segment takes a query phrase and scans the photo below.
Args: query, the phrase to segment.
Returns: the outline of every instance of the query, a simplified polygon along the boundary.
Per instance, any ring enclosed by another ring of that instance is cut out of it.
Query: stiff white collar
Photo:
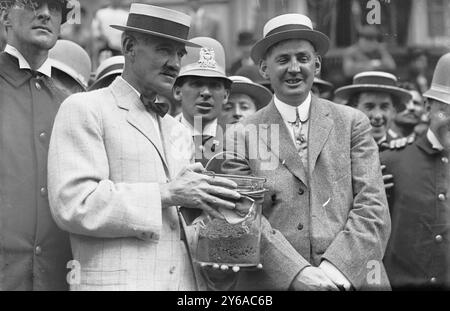
[[[274,95],[274,103],[281,115],[284,120],[291,123],[296,121],[296,108],[298,111],[301,122],[305,122],[308,120],[311,102],[312,97],[310,91],[307,97],[299,106],[295,107],[287,104],[278,99],[276,95]]]
[[[218,121],[217,118],[210,122],[205,125],[203,129],[203,132],[201,132],[191,124],[184,118],[183,113],[181,113],[175,118],[188,129],[191,136],[193,137],[199,135],[205,135],[215,137],[216,135]]]
[[[428,128],[427,134],[427,138],[430,142],[432,146],[432,148],[437,150],[442,151],[444,148],[440,142],[439,141],[435,134],[429,129]]]
[[[31,70],[31,67],[28,62],[20,52],[14,47],[8,44],[7,44],[4,50],[7,53],[18,59],[20,69],[27,69]],[[35,71],[37,71],[48,77],[51,77],[51,62],[48,57],[43,64]]]

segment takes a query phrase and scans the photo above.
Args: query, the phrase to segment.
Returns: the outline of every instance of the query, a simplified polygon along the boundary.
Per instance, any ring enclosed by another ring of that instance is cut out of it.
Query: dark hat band
[[[365,76],[354,79],[353,85],[360,84],[369,84],[380,85],[391,86],[395,87],[396,86],[396,82],[392,79],[386,77],[376,76]]]
[[[163,34],[179,38],[185,40],[187,40],[189,32],[189,27],[175,22],[160,18],[152,16],[137,14],[129,14],[126,26]]]
[[[265,37],[267,37],[274,34],[286,31],[297,30],[306,30],[313,31],[312,29],[307,26],[298,24],[289,24],[287,25],[286,25],[275,28],[269,32],[267,33]]]
[[[103,76],[109,72],[116,70],[122,69],[124,68],[124,64],[122,62],[121,64],[117,64],[110,66],[106,68],[98,74],[97,80],[98,79],[99,79],[103,77]]]

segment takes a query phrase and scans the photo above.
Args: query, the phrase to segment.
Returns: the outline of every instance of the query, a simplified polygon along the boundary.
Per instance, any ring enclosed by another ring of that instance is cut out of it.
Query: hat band
[[[355,81],[353,83],[354,85],[359,84],[372,84],[390,86],[396,86],[396,81],[389,78],[378,76],[367,76],[365,77],[359,77],[353,80]]]
[[[149,31],[163,34],[179,38],[185,40],[188,38],[189,31],[189,27],[175,22],[160,18],[152,16],[137,14],[129,14],[127,22],[127,26]]]
[[[310,30],[310,31],[314,30],[307,26],[298,24],[290,24],[282,26],[281,26],[274,29],[267,33],[265,37],[281,32],[295,30]]]
[[[124,65],[123,63],[119,64],[116,64],[108,67],[103,70],[97,75],[96,79],[100,79],[101,78],[106,74],[109,72],[116,70],[123,69]]]

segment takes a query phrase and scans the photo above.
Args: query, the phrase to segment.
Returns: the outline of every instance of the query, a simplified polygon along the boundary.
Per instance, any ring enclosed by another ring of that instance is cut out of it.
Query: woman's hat
[[[352,85],[345,86],[340,88],[335,91],[335,98],[347,100],[354,94],[362,92],[386,92],[400,99],[393,104],[401,105],[412,99],[412,95],[407,90],[397,87],[397,78],[390,73],[378,71],[366,71],[358,74],[354,76]]]
[[[73,41],[61,39],[57,41],[54,47],[49,50],[49,57],[52,67],[53,67],[65,73],[73,79],[85,89],[87,88],[91,70],[91,61],[87,52],[79,45]]]
[[[241,76],[230,76],[229,79],[234,82],[231,87],[231,94],[241,93],[252,97],[255,101],[256,106],[257,110],[261,109],[269,103],[272,99],[272,93],[265,87],[261,85],[254,82],[248,78]]]
[[[329,38],[324,34],[313,29],[312,22],[307,16],[300,14],[284,14],[271,19],[265,25],[263,31],[263,39],[259,40],[253,47],[251,52],[251,56],[255,64],[259,64],[260,61],[264,56],[267,50],[273,45],[281,41],[292,39],[301,39],[306,40],[312,43],[319,55],[325,55],[329,47]]]
[[[433,77],[432,82],[430,89],[423,94],[423,97],[434,99],[445,103],[450,105],[450,77],[449,73],[450,69],[450,53],[447,53],[440,58],[436,66]]]
[[[104,60],[99,66],[96,71],[94,80],[93,84],[89,88],[89,90],[93,90],[101,88],[108,86],[111,81],[117,76],[122,74],[125,62],[124,56],[114,56]]]
[[[184,43],[188,46],[198,46],[197,44],[187,41],[188,37],[191,20],[190,16],[174,10],[140,3],[133,3],[131,5],[126,25],[111,25],[112,28],[124,31],[133,31],[171,39],[180,42]]]

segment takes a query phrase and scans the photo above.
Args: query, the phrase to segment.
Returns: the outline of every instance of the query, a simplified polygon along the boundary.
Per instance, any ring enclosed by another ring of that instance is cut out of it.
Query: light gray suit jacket
[[[274,235],[281,234],[295,251],[293,256],[286,256],[286,251],[275,253],[269,243],[264,246],[263,257],[264,271],[251,273],[242,279],[241,288],[266,289],[285,289],[300,270],[309,265],[318,266],[325,258],[341,271],[356,289],[390,289],[382,260],[390,233],[390,218],[381,173],[377,146],[370,133],[370,123],[366,116],[358,110],[312,96],[308,143],[308,167],[304,168],[287,128],[273,101],[227,134],[227,147],[232,146],[229,142],[234,141],[236,151],[245,154],[250,163],[250,167],[232,161],[227,169],[229,173],[248,174],[250,169],[253,174],[267,178],[266,186],[270,191],[266,194],[263,212],[272,226]],[[248,131],[248,127],[253,128],[256,132]]]
[[[74,259],[78,261],[81,269],[77,279],[76,271],[70,288],[77,290],[187,290],[196,289],[191,263],[184,243],[180,239],[180,228],[179,217],[176,207],[162,208],[158,184],[167,182],[192,160],[192,141],[181,125],[170,116],[166,116],[158,121],[162,138],[160,138],[149,113],[145,109],[136,93],[122,78],[117,78],[109,87],[95,91],[73,95],[64,101],[56,117],[50,145],[48,171],[50,205],[53,216],[59,226],[70,233]]]

